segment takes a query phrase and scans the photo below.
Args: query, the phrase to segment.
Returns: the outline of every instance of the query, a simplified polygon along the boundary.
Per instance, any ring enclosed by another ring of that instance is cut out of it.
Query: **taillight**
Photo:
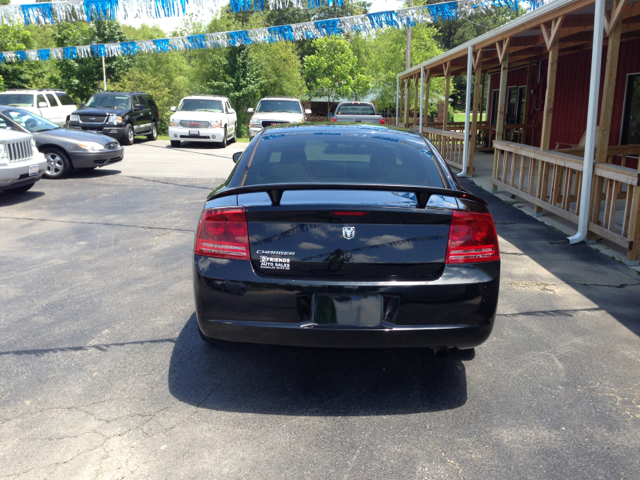
[[[385,123],[386,125],[385,119],[383,118],[380,119],[380,124],[384,125]]]
[[[245,208],[239,207],[218,209],[204,210],[201,216],[196,239],[195,254],[212,257],[245,260],[250,260],[248,235]]]
[[[337,118],[336,117],[332,117],[332,122],[337,122]]]
[[[500,260],[497,234],[492,217],[489,213],[479,213],[454,211],[450,228],[446,260],[446,264],[453,264],[470,263]]]

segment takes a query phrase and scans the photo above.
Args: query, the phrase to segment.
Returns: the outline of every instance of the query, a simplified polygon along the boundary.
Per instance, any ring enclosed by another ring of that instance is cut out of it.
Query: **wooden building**
[[[577,224],[578,233],[568,240],[573,243],[603,237],[625,247],[629,264],[640,264],[640,166],[638,160],[640,152],[640,0],[556,0],[492,31],[398,75],[398,125],[412,127],[424,133],[439,149],[449,164],[462,169],[461,175],[472,174],[475,151],[494,151],[492,183],[495,189],[507,191],[534,204],[537,212],[549,211]],[[425,123],[421,114],[431,78],[467,74],[468,98],[466,123]],[[482,105],[486,104],[486,121],[480,121]]]

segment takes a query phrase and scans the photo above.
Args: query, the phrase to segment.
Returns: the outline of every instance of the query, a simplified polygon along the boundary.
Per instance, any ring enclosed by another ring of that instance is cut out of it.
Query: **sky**
[[[125,21],[123,23],[134,27],[138,27],[143,24],[152,25],[156,25],[163,29],[167,35],[173,30],[180,26],[183,17],[173,17],[175,18],[135,20]],[[403,1],[399,0],[372,0],[371,13],[388,10],[394,10],[403,7]],[[11,5],[22,4],[31,4],[36,2],[33,0],[12,0]],[[209,0],[204,0],[205,4],[208,3],[215,3]]]

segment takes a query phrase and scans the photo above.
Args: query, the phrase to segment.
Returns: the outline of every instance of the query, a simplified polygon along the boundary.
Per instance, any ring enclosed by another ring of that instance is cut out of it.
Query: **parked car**
[[[385,120],[382,116],[377,114],[375,107],[372,103],[358,102],[342,102],[337,106],[335,115],[331,118],[333,122],[348,122],[357,123],[380,124],[385,124]]]
[[[77,110],[76,104],[70,96],[63,90],[52,89],[48,90],[35,90],[20,89],[16,90],[10,90],[0,93],[0,105],[5,106],[18,107],[40,116],[60,126],[67,124],[70,119],[70,115]]]
[[[110,137],[103,135],[60,128],[55,124],[41,117],[21,109],[6,107],[0,107],[0,120],[17,131],[33,134],[37,148],[45,157],[47,161],[47,167],[44,176],[48,178],[65,178],[72,168],[91,169],[108,165],[121,161],[124,155],[124,149],[117,141]]]
[[[93,95],[85,105],[80,104],[80,109],[72,113],[69,124],[69,128],[82,130],[92,133],[100,133],[118,139],[122,144],[129,145],[133,144],[135,136],[144,135],[150,140],[157,140],[157,128],[159,121],[159,110],[152,96],[143,92],[101,92]]]
[[[182,99],[178,107],[170,107],[174,114],[170,117],[169,134],[172,147],[179,147],[182,141],[218,143],[225,148],[228,141],[235,142],[237,138],[237,116],[227,97],[214,95],[194,95]]]
[[[311,110],[303,108],[302,103],[298,99],[291,97],[266,97],[260,100],[255,110],[251,107],[246,111],[253,114],[250,123],[250,138],[252,139],[266,127],[276,125],[291,123],[301,123],[305,121],[305,115],[311,115]]]
[[[0,189],[6,193],[23,193],[27,191],[41,178],[45,171],[47,163],[45,158],[37,149],[32,135],[16,131],[0,117]]]
[[[490,335],[496,314],[500,277],[500,259],[497,233],[485,201],[463,189],[433,145],[417,132],[380,125],[301,124],[269,127],[241,153],[233,154],[237,165],[226,182],[209,194],[197,227],[192,266],[198,329],[203,340],[319,347],[417,347],[470,349],[484,342]],[[231,283],[242,284],[242,297],[219,287]]]

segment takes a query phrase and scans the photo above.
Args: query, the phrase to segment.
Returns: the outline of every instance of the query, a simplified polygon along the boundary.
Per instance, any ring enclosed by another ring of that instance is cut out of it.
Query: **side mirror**
[[[172,106],[170,109],[170,111],[175,112],[177,111],[177,107],[176,106]]]
[[[231,108],[230,110],[229,108],[229,113],[235,113],[235,110]]]
[[[306,115],[311,115],[312,113],[311,109],[305,109],[304,111]]]
[[[134,109],[134,111],[142,111],[144,109],[143,105],[139,104],[135,104]]]
[[[42,102],[42,101],[38,103],[38,107],[41,108],[47,108],[48,106],[49,105],[45,102]]]
[[[250,108],[247,109],[247,113],[254,113],[254,109],[250,107]]]
[[[236,152],[232,155],[232,159],[234,163],[237,163],[242,156],[243,152]]]

